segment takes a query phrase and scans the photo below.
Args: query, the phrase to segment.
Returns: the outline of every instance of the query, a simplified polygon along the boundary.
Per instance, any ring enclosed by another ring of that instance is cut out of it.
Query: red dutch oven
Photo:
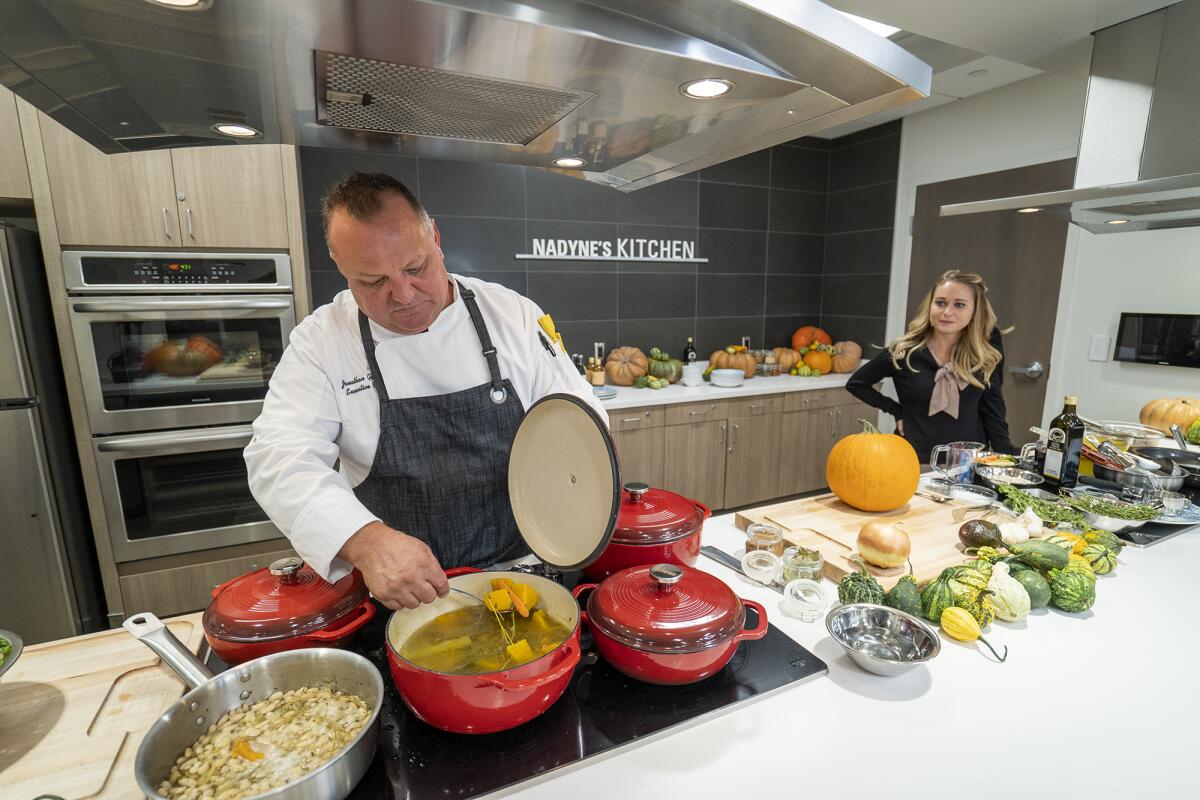
[[[435,727],[452,733],[479,734],[499,732],[516,727],[541,714],[559,699],[567,687],[580,658],[580,612],[576,600],[565,587],[540,576],[509,572],[483,571],[469,568],[447,570],[451,587],[464,590],[477,598],[491,590],[491,580],[498,576],[531,585],[539,595],[539,607],[572,631],[567,639],[553,651],[511,669],[479,674],[454,674],[435,671],[416,665],[399,654],[400,645],[418,628],[441,614],[477,602],[455,592],[415,609],[400,609],[392,614],[387,627],[387,654],[391,674],[403,700],[418,718]]]
[[[595,582],[629,567],[667,563],[690,567],[696,564],[700,554],[702,526],[711,515],[710,509],[703,504],[666,490],[650,488],[646,483],[631,482],[624,485],[617,523],[609,543],[598,559],[584,569],[585,575]]]
[[[205,637],[213,651],[227,664],[234,665],[268,654],[311,647],[339,647],[372,619],[376,610],[360,573],[356,570],[334,583],[328,583],[296,556],[275,561],[267,567],[241,576],[216,587],[202,620]]]
[[[763,638],[769,628],[766,611],[759,603],[739,598],[726,584],[708,573],[686,566],[663,564],[625,569],[596,584],[580,584],[574,591],[575,598],[592,589],[583,618],[590,627],[599,653],[616,669],[635,679],[654,684],[674,685],[693,683],[715,674],[729,662],[742,640]],[[757,612],[757,624],[751,629],[745,629],[747,606]]]

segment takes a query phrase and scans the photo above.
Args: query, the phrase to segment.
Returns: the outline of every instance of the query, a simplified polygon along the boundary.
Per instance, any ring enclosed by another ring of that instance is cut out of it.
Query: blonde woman
[[[922,461],[927,463],[933,446],[956,441],[977,441],[998,452],[1015,453],[1009,434],[1002,391],[1003,351],[995,313],[986,296],[987,286],[979,274],[950,270],[941,275],[909,324],[906,332],[854,373],[845,388],[862,401],[897,418],[897,432],[911,443]],[[887,397],[872,386],[885,378],[891,378],[900,402]]]

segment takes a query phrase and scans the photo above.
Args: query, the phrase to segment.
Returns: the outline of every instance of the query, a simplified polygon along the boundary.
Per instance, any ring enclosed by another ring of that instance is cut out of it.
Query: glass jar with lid
[[[785,584],[798,579],[805,579],[819,582],[822,576],[823,564],[822,554],[817,550],[793,546],[785,549],[782,558],[781,575]]]
[[[785,547],[782,529],[774,525],[763,523],[755,523],[747,526],[745,548],[747,552],[758,550],[768,550],[778,556],[782,557]]]

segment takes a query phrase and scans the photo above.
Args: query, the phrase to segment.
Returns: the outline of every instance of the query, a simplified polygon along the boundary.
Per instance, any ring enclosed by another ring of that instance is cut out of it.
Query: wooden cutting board
[[[734,523],[743,530],[752,523],[764,522],[776,525],[783,530],[785,539],[794,544],[821,551],[824,561],[824,575],[836,582],[850,572],[858,570],[858,564],[849,560],[857,554],[856,540],[862,526],[871,521],[900,523],[909,536],[912,546],[911,560],[914,576],[919,584],[937,577],[944,568],[967,560],[957,535],[958,528],[967,520],[980,518],[988,510],[953,501],[941,504],[915,495],[905,506],[890,512],[868,513],[853,508],[828,494],[737,512]],[[890,589],[908,570],[907,566],[886,570],[868,565],[869,570],[885,589]]]
[[[51,795],[71,800],[87,798],[102,800],[142,798],[133,776],[134,757],[143,736],[156,719],[185,692],[185,683],[150,650],[123,629],[28,646],[15,664],[0,680],[0,796],[23,799]],[[198,654],[204,642],[200,612],[166,621],[174,635]]]

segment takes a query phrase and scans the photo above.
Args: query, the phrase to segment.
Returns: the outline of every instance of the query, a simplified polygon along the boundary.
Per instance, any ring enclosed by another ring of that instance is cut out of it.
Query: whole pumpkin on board
[[[836,373],[852,373],[857,369],[862,357],[862,347],[853,341],[844,341],[834,344],[835,354],[832,359],[832,370]]]
[[[832,340],[828,333],[816,326],[803,326],[794,332],[791,343],[792,349],[799,350],[812,344],[816,343],[828,345],[832,344]]]
[[[646,375],[648,371],[648,360],[644,353],[636,347],[618,347],[610,352],[606,362],[605,371],[611,383],[620,386],[632,386],[636,378]]]
[[[679,359],[671,358],[669,354],[656,347],[651,349],[648,364],[648,374],[654,377],[668,380],[672,384],[678,382],[682,376],[683,362]]]
[[[811,350],[803,356],[804,363],[811,368],[820,370],[822,374],[827,374],[832,371],[832,360],[830,354],[822,350]]]
[[[776,362],[779,366],[781,372],[788,372],[793,367],[800,363],[801,357],[799,352],[793,349],[785,347],[777,347],[772,350],[772,354]]]
[[[709,358],[709,369],[739,369],[743,371],[745,378],[753,378],[757,369],[757,362],[754,356],[748,352],[741,352],[731,353],[726,350],[717,350]]]
[[[1200,398],[1161,398],[1150,401],[1141,409],[1140,416],[1141,423],[1169,434],[1171,424],[1178,424],[1182,430],[1186,432],[1192,423],[1200,418]]]
[[[920,476],[920,462],[912,446],[900,436],[880,433],[869,421],[862,420],[864,432],[845,437],[835,444],[827,459],[826,478],[831,491],[842,501],[859,510],[871,512],[889,511],[901,507],[911,499],[917,489]]]

